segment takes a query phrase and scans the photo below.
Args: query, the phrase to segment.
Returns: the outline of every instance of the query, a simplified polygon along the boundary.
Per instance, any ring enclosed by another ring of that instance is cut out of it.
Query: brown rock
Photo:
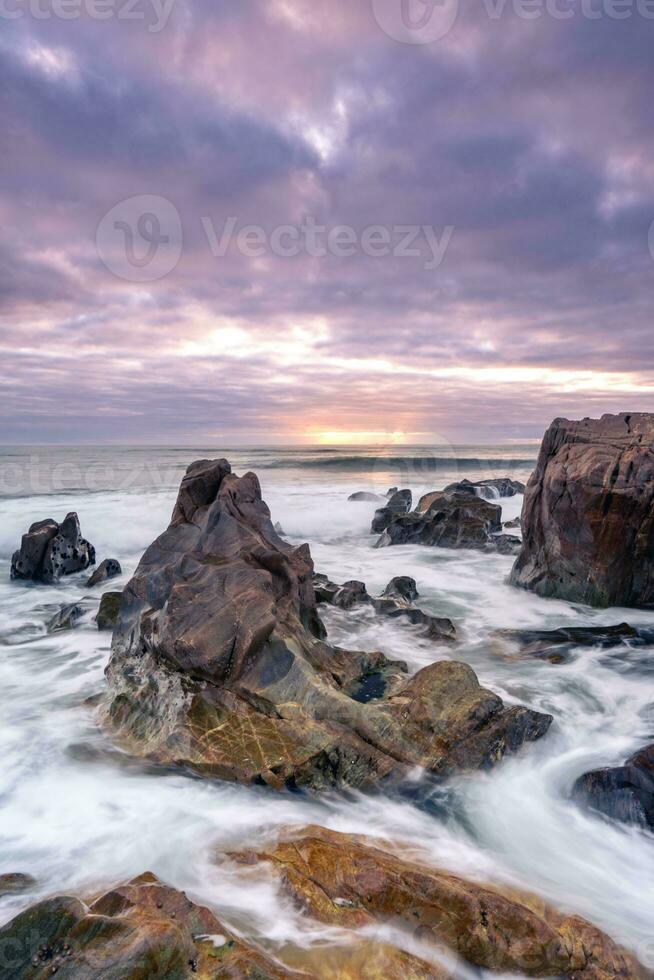
[[[117,622],[120,605],[122,598],[122,593],[118,592],[106,592],[101,598],[99,609],[96,619],[96,623],[100,631],[109,631],[113,630]]]
[[[447,872],[434,870],[378,849],[369,842],[316,827],[309,827],[291,840],[279,843],[268,853],[240,856],[243,861],[263,860],[271,862],[279,874],[284,887],[314,919],[342,927],[357,928],[381,921],[390,921],[410,931],[417,938],[446,946],[470,965],[496,971],[521,973],[526,975],[611,980],[643,977],[638,963],[599,930],[579,917],[561,915],[538,899],[463,880]]]
[[[426,495],[420,500],[417,510],[409,513],[392,515],[375,547],[410,543],[451,548],[467,548],[487,550],[493,544],[493,536],[501,531],[501,508],[473,494],[456,492],[451,494],[439,490]]]
[[[0,929],[0,980],[43,980],[53,974],[65,980],[162,980],[248,978],[252,980],[281,980],[298,974],[292,973],[229,933],[208,909],[195,905],[183,894],[161,883],[154,875],[147,873],[87,904],[70,897],[53,898],[29,908]],[[311,977],[302,971],[298,977]]]
[[[537,466],[527,488],[523,510],[523,547],[511,574],[511,583],[543,595],[599,606],[654,606],[654,414],[624,414],[580,421],[554,420],[543,440]]]
[[[225,460],[192,464],[183,482],[170,527],[148,548],[122,597],[108,668],[108,697],[100,716],[132,754],[190,767],[197,772],[245,782],[263,782],[274,787],[301,786],[317,790],[338,785],[366,786],[420,763],[437,772],[490,764],[547,730],[551,717],[522,709],[506,709],[498,697],[482,690],[470,668],[443,663],[416,674],[402,698],[402,666],[377,653],[344,651],[323,642],[324,630],[317,613],[312,562],[308,546],[292,547],[276,534],[256,476],[235,477]],[[425,689],[424,702],[413,693]]]

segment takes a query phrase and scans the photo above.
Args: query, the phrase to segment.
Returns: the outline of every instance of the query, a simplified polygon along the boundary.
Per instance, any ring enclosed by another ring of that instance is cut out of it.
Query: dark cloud
[[[387,37],[375,23],[370,2],[177,0],[167,25],[155,34],[141,21],[39,20],[29,16],[5,24],[0,64],[0,113],[6,151],[1,159],[0,345],[3,367],[0,426],[9,440],[192,440],[213,435],[285,442],[327,431],[439,433],[472,440],[536,437],[552,416],[652,407],[654,360],[650,338],[654,261],[647,247],[654,210],[651,108],[653,20],[587,18],[520,20],[508,3],[501,17],[489,18],[482,0],[464,5],[449,35],[430,46],[403,45]],[[229,216],[271,232],[281,224],[299,225],[308,214],[327,227],[413,224],[455,228],[441,267],[428,270],[423,256],[244,256],[232,245],[223,256],[213,256],[202,220],[210,219],[218,233]],[[162,195],[178,209],[185,245],[175,270],[154,282],[128,282],[108,271],[96,250],[95,235],[102,216],[123,199],[144,194]]]

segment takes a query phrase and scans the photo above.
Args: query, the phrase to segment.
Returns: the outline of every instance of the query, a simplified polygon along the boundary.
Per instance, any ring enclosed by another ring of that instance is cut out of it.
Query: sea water
[[[654,740],[653,648],[576,649],[565,663],[555,664],[520,653],[496,637],[498,629],[629,623],[654,627],[654,613],[621,609],[597,610],[556,600],[545,600],[508,586],[511,557],[408,545],[376,550],[369,526],[376,504],[347,502],[353,490],[384,492],[391,486],[410,487],[416,496],[464,477],[474,480],[508,475],[526,481],[535,463],[535,446],[359,449],[235,449],[221,446],[192,449],[6,448],[0,457],[0,872],[25,872],[38,879],[36,891],[0,899],[0,923],[40,897],[64,893],[88,896],[148,869],[213,909],[226,927],[257,940],[273,953],[289,944],[303,947],[339,941],[338,931],[315,924],[283,900],[266,868],[241,868],[223,855],[262,846],[286,828],[312,824],[375,837],[382,848],[398,842],[414,859],[470,877],[534,890],[561,909],[587,917],[654,967],[654,837],[643,830],[619,825],[579,807],[569,797],[576,778],[591,768],[622,763],[633,751]],[[293,544],[309,542],[317,570],[337,581],[360,579],[376,595],[395,574],[415,577],[423,610],[454,619],[460,641],[453,647],[429,641],[409,627],[375,617],[369,609],[325,612],[330,641],[354,649],[380,650],[416,670],[436,660],[452,658],[470,663],[483,684],[511,702],[553,714],[551,733],[490,773],[469,775],[435,786],[419,773],[404,792],[334,792],[317,798],[196,778],[129,760],[97,729],[92,699],[102,691],[111,636],[98,631],[93,619],[101,591],[124,587],[148,544],[167,526],[181,477],[191,460],[227,456],[236,472],[257,471],[272,514]],[[96,547],[98,561],[111,556],[121,561],[123,576],[96,590],[85,589],[86,572],[50,587],[9,581],[10,556],[31,522],[49,517],[61,520],[70,509],[78,512],[83,533]],[[81,623],[72,631],[48,634],[45,626],[59,606],[94,596]],[[519,515],[523,497],[499,499],[505,521]]]

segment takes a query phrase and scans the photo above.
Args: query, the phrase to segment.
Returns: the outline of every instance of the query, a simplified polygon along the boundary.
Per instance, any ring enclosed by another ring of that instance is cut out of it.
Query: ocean
[[[621,609],[595,610],[522,592],[505,584],[513,559],[505,556],[407,545],[374,551],[369,526],[376,504],[347,502],[349,494],[360,489],[383,493],[391,486],[408,487],[417,495],[456,480],[508,476],[526,481],[538,455],[535,445],[321,449],[6,447],[0,455],[0,872],[28,872],[38,880],[36,892],[0,898],[0,923],[40,897],[55,894],[90,894],[147,870],[214,909],[225,925],[275,951],[290,943],[304,947],[333,941],[334,930],[311,922],[280,897],[267,874],[219,860],[220,853],[257,847],[285,827],[312,823],[406,844],[423,860],[474,879],[506,883],[533,891],[565,910],[585,916],[654,965],[654,853],[651,836],[584,811],[569,799],[574,779],[591,768],[615,764],[654,739],[654,715],[649,689],[654,671],[652,648],[580,649],[561,665],[512,652],[493,635],[497,629],[628,623],[654,627],[654,613]],[[554,715],[550,734],[489,774],[473,774],[434,787],[415,775],[415,792],[333,793],[317,798],[205,780],[135,762],[117,752],[96,724],[92,699],[102,692],[111,634],[97,632],[92,607],[73,631],[48,635],[45,624],[61,605],[91,594],[84,588],[87,572],[50,587],[9,580],[10,557],[32,521],[78,511],[83,534],[96,546],[98,560],[117,557],[124,573],[106,588],[120,588],[128,581],[147,545],[167,526],[182,474],[191,460],[227,456],[236,472],[256,471],[272,513],[292,543],[309,542],[316,569],[338,582],[358,578],[377,594],[395,574],[415,577],[423,610],[454,619],[461,640],[453,649],[418,636],[410,629],[376,617],[366,608],[348,613],[330,608],[324,618],[332,641],[341,646],[381,651],[416,670],[436,660],[452,658],[470,663],[483,684],[505,698]],[[500,499],[504,521],[519,515],[523,497]]]

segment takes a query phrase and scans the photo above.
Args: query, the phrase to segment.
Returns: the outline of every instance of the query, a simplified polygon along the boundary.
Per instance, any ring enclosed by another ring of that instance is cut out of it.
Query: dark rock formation
[[[503,522],[503,527],[510,530],[515,529],[520,529],[522,525],[520,517],[517,517],[510,521]]]
[[[255,475],[235,476],[225,460],[192,464],[184,478],[169,528],[147,549],[131,582],[124,590],[107,672],[108,697],[100,716],[133,755],[189,766],[197,772],[245,782],[320,788],[340,785],[366,786],[392,774],[400,776],[416,764],[438,774],[496,764],[503,755],[546,733],[552,718],[520,707],[505,707],[499,697],[482,689],[470,667],[446,661],[429,666],[402,687],[401,669],[381,655],[346,651],[325,644],[315,602],[312,557],[306,545],[293,549],[275,533]],[[372,673],[384,677],[383,699],[366,705],[351,696]]]
[[[601,769],[584,774],[576,783],[573,790],[573,797],[617,821],[633,824],[654,830],[654,745],[650,745],[636,753],[622,767]]]
[[[60,631],[73,629],[79,620],[84,614],[84,608],[78,603],[63,606],[47,624],[47,631],[51,633]]]
[[[426,498],[422,498],[417,510],[406,514],[394,515],[375,547],[382,547],[399,544],[413,543],[451,548],[466,548],[485,549],[493,544],[493,535],[501,533],[501,508],[474,495],[455,493],[435,492],[430,494],[427,506],[423,506]]]
[[[100,631],[110,631],[114,629],[116,625],[120,606],[122,598],[122,592],[106,592],[101,599],[99,609],[96,619],[97,626]]]
[[[72,897],[59,897],[46,900],[24,911],[0,930],[0,980],[40,980],[53,974],[64,980],[181,980],[193,978],[204,980],[235,977],[262,980],[284,980],[292,975],[227,931],[210,911],[191,902],[185,895],[163,884],[153,874],[147,873],[87,904]],[[300,977],[310,977],[301,971]]]
[[[495,552],[504,555],[515,555],[519,554],[522,544],[522,539],[516,536],[502,533],[500,534],[492,535],[485,548],[487,550]]]
[[[445,488],[444,493],[467,493],[479,496],[488,500],[493,500],[502,497],[511,497],[525,492],[525,485],[519,481],[507,478],[490,479],[473,482],[466,479],[449,485]]]
[[[386,498],[378,494],[364,491],[360,491],[352,494],[348,497],[348,501],[353,502],[383,502]]]
[[[442,641],[453,641],[456,637],[456,629],[450,619],[430,615],[412,605],[413,599],[419,597],[415,581],[409,577],[395,577],[387,586],[382,595],[376,598],[369,595],[365,583],[354,581],[349,581],[340,586],[332,582],[325,576],[314,575],[314,588],[317,602],[329,604],[342,609],[350,609],[358,604],[369,604],[377,614],[404,621],[411,625],[423,627],[425,634],[431,639]]]
[[[510,578],[513,584],[544,595],[597,606],[654,606],[654,414],[606,415],[599,420],[569,421],[561,418],[552,423],[543,440],[536,469],[528,485],[523,510],[523,546]]]
[[[381,533],[392,521],[397,514],[405,514],[410,511],[412,504],[412,494],[410,490],[402,490],[400,491],[395,491],[389,498],[388,502],[384,507],[377,510],[374,515],[371,527],[371,533]]]
[[[628,642],[633,643],[651,641],[654,637],[650,632],[642,636],[638,630],[626,623],[613,626],[583,627],[565,627],[550,631],[542,630],[502,630],[498,634],[530,648],[547,648],[561,645],[608,648]]]
[[[76,513],[69,513],[61,525],[51,519],[33,524],[27,533],[23,536],[20,549],[13,554],[11,565],[11,578],[37,581],[48,584],[54,583],[62,577],[85,569],[95,563],[95,549],[81,535],[79,520]]]
[[[115,559],[105,559],[100,564],[86,583],[87,587],[93,587],[110,579],[122,575],[122,569],[120,563]]]
[[[654,629],[646,629],[638,630],[625,623],[614,626],[584,627],[564,627],[553,631],[521,629],[497,631],[495,635],[519,646],[521,653],[558,664],[571,661],[571,652],[575,647],[604,649],[626,645],[630,647],[654,643]]]
[[[444,944],[470,966],[504,974],[565,978],[572,980],[634,980],[644,975],[639,964],[596,927],[580,917],[563,915],[535,896],[469,881],[451,874],[379,849],[374,842],[318,827],[306,827],[300,834],[263,852],[236,855],[236,859],[247,865],[262,861],[270,862],[287,894],[313,918],[336,927],[361,929],[392,920],[426,941]]]
[[[27,874],[17,873],[6,873],[0,874],[0,897],[5,895],[21,893],[30,890],[36,886],[37,882],[33,877]]]
[[[392,598],[401,599],[407,602],[414,602],[419,596],[416,582],[413,578],[406,576],[397,576],[390,581],[383,592],[383,596]]]

